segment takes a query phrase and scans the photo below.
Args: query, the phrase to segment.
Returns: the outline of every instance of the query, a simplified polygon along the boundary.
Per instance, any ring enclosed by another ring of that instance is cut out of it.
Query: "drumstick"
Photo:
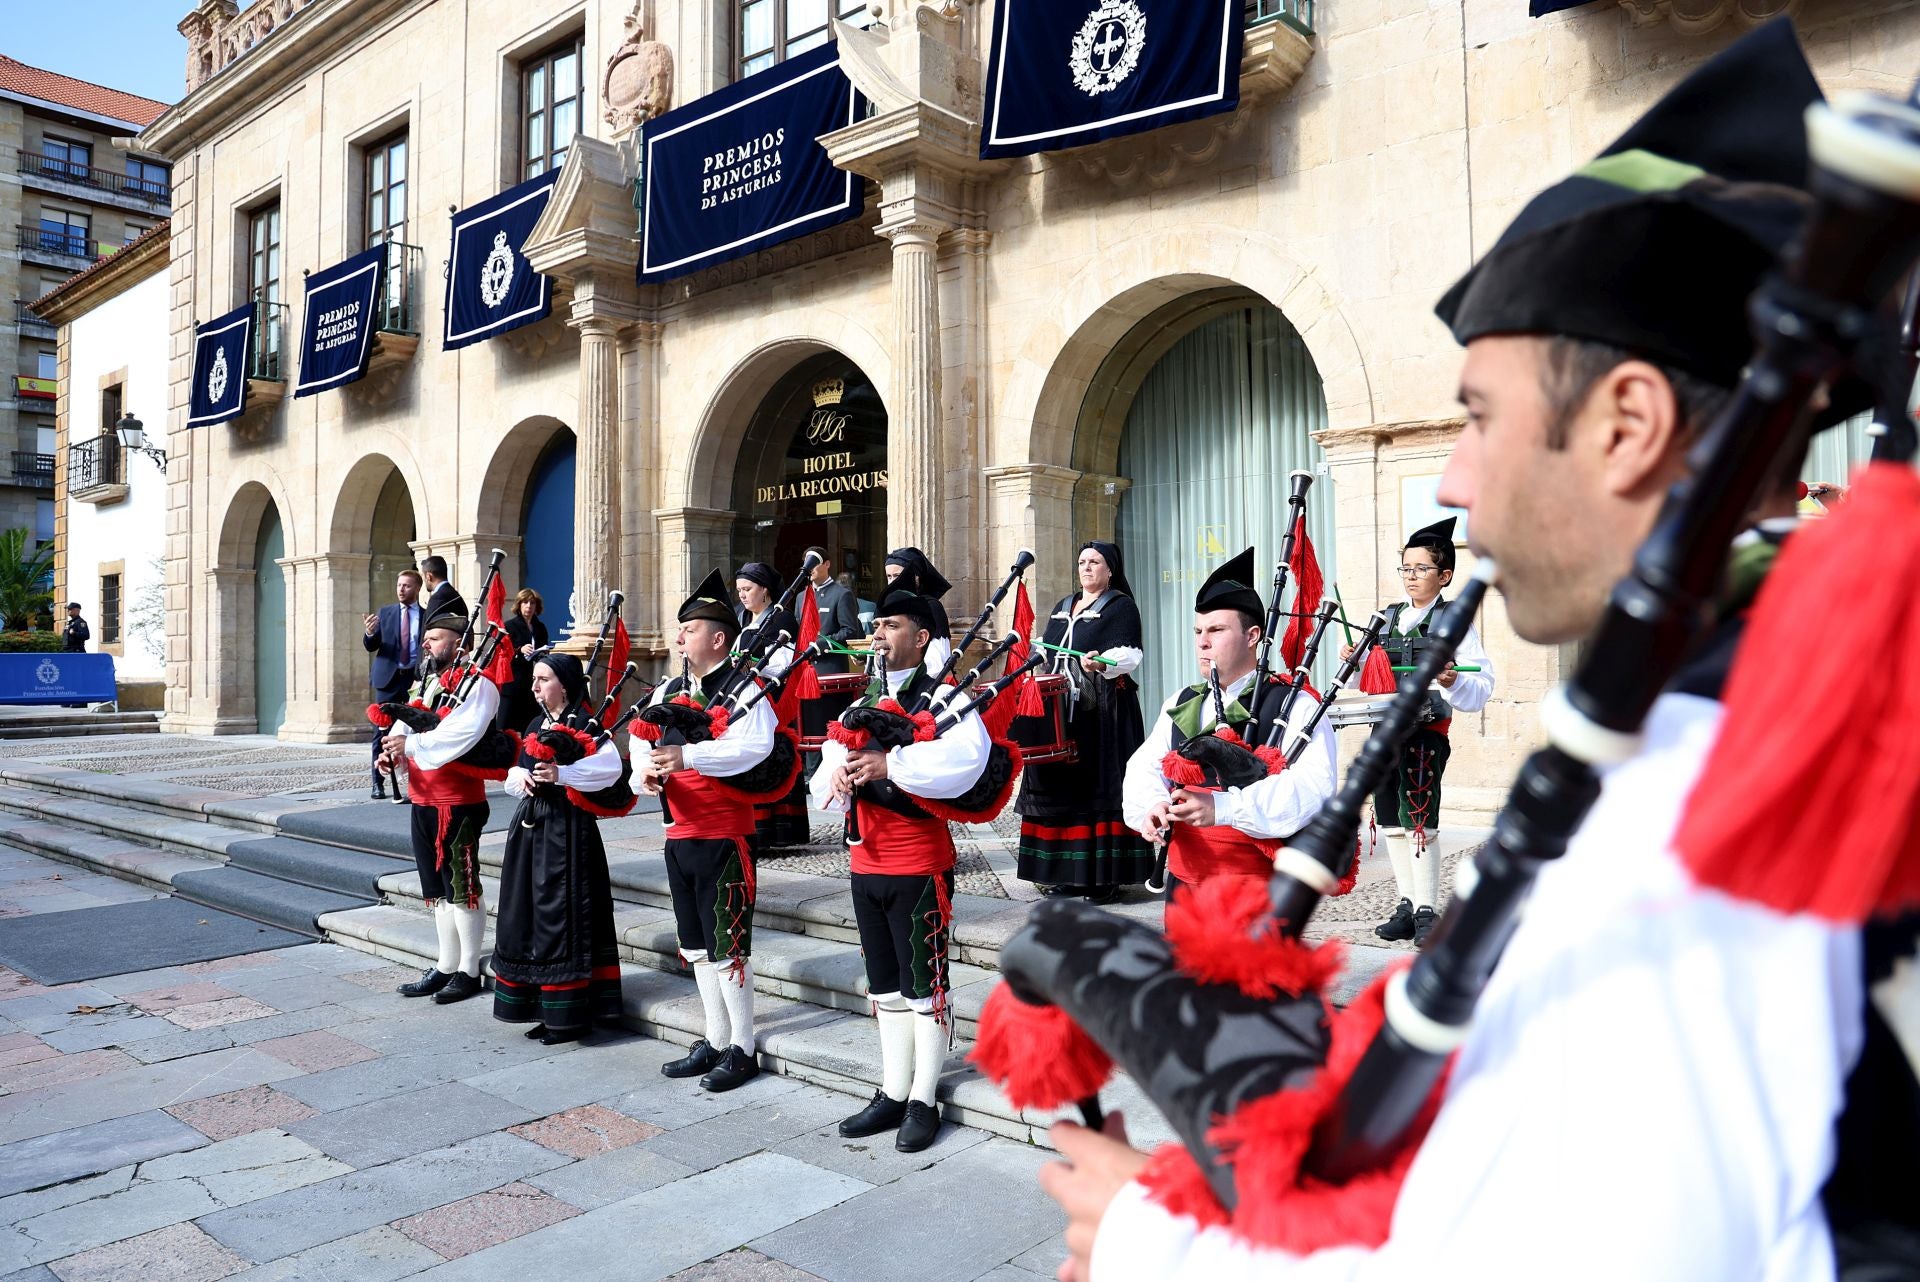
[[[1118,666],[1118,661],[1087,652],[1078,651],[1041,641],[1036,644],[1045,649],[1077,659],[1091,659],[1097,663],[1108,666]]]
[[[1341,625],[1348,646],[1352,646],[1354,642],[1354,636],[1345,614],[1344,603],[1337,581],[1334,585],[1334,596],[1340,608],[1337,617]]]
[[[1460,673],[1480,673],[1483,669],[1477,665],[1452,665],[1449,670]],[[1395,673],[1412,672],[1416,670],[1416,666],[1401,666],[1395,665],[1390,670]]]

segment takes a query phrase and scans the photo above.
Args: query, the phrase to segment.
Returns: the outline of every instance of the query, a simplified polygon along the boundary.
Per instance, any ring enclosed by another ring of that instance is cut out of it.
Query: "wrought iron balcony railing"
[[[79,493],[96,487],[124,483],[124,452],[118,440],[109,433],[69,446],[69,493]]]
[[[249,378],[285,382],[285,347],[289,326],[289,307],[286,303],[255,301],[255,324],[247,374]]]
[[[39,226],[18,226],[16,245],[21,250],[63,255],[94,261],[101,256],[99,248],[91,239],[85,228],[44,224]]]
[[[391,241],[387,246],[386,275],[383,296],[377,304],[377,331],[406,335],[421,334],[421,265],[423,261],[422,247]]]
[[[23,330],[30,330],[49,335],[56,333],[56,327],[46,319],[30,311],[31,304],[24,300],[15,300],[16,325]]]
[[[22,148],[16,150],[20,174],[48,180],[74,184],[132,197],[157,204],[169,204],[171,195],[170,182],[132,176],[100,169],[62,157],[49,156]]]
[[[21,487],[50,490],[54,488],[54,455],[34,452],[13,451],[13,484]]]

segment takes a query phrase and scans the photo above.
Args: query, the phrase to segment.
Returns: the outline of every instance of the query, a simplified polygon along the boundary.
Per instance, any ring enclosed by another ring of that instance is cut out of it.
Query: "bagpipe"
[[[432,730],[466,700],[479,679],[505,680],[496,668],[506,657],[500,648],[509,640],[501,618],[489,617],[479,647],[469,662],[460,662],[457,657],[468,651],[481,618],[471,613],[454,652],[457,659],[444,672],[433,674],[436,690],[430,702],[424,698],[405,702],[391,701],[370,705],[367,711],[368,722],[384,730],[399,721],[415,734]],[[501,780],[520,757],[520,733],[490,725],[480,739],[445,770],[483,780]],[[493,548],[480,596],[492,617],[502,612],[504,595],[499,576],[506,553]],[[400,786],[397,769],[394,804],[407,804],[408,794]]]
[[[604,697],[594,712],[582,720],[583,705],[573,700],[544,727],[528,732],[522,740],[522,755],[533,762],[567,766],[594,756],[631,721],[656,686],[644,686],[624,715],[610,723],[624,687],[638,678],[638,665],[628,662],[618,677],[610,681]],[[630,813],[639,800],[631,786],[631,763],[623,760],[620,778],[607,787],[583,794],[569,785],[536,783],[529,796],[530,810],[522,819],[522,827],[533,828],[550,814],[555,794],[564,795],[571,804],[599,818],[620,818]]]
[[[746,644],[735,649],[712,702],[704,701],[689,662],[683,659],[680,691],[672,698],[650,704],[639,711],[640,736],[667,746],[703,743],[720,737],[771,690],[778,690],[802,668],[802,655],[796,655],[778,680],[761,673],[767,658],[796,639],[784,629],[773,631],[768,624],[756,630]],[[747,770],[729,776],[707,776],[710,783],[750,804],[777,802],[790,792],[804,764],[797,735],[786,724],[777,725],[769,754]],[[769,620],[789,606],[823,558],[809,551],[800,570],[768,612]],[[818,643],[802,652],[808,665],[826,652]]]
[[[1549,745],[1527,759],[1489,838],[1419,956],[1334,1014],[1321,991],[1340,965],[1338,948],[1304,946],[1299,933],[1352,854],[1364,797],[1385,773],[1496,573],[1485,559],[1430,633],[1432,640],[1331,801],[1277,857],[1271,884],[1208,882],[1168,909],[1166,935],[1073,901],[1046,901],[1001,952],[1004,983],[988,1001],[974,1058],[1020,1108],[1090,1104],[1117,1062],[1137,1081],[1185,1142],[1156,1152],[1142,1178],[1156,1202],[1253,1242],[1296,1252],[1384,1242],[1399,1185],[1438,1107],[1441,1083],[1540,869],[1563,854],[1601,792],[1597,768],[1633,756],[1648,712],[1704,632],[1731,543],[1767,484],[1804,445],[1817,391],[1864,366],[1883,327],[1875,313],[1920,252],[1920,108],[1862,95],[1808,112],[1814,206],[1805,232],[1749,305],[1757,348],[1733,400],[1704,433],[1612,598],[1575,674],[1543,707]],[[1743,714],[1778,721],[1778,704],[1734,700],[1744,678],[1736,659],[1726,722],[1675,843],[1696,879],[1774,906],[1859,921],[1898,892],[1916,896],[1910,834],[1870,815],[1851,822],[1881,846],[1754,872],[1756,841],[1739,841],[1699,807],[1721,754],[1739,754],[1734,725]],[[1870,465],[1848,505],[1877,504],[1911,556],[1916,485],[1911,431],[1894,469]],[[1824,528],[1791,539],[1775,577],[1787,577],[1795,541],[1829,538]],[[1812,586],[1769,579],[1766,595]],[[1774,828],[1770,842],[1795,844]]]

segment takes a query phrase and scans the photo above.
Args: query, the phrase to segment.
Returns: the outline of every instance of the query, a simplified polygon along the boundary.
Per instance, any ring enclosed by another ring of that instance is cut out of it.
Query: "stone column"
[[[1071,469],[1047,465],[1023,464],[987,468],[984,475],[991,489],[989,549],[993,564],[1004,573],[1021,547],[1034,549],[1038,560],[1027,576],[1037,609],[1068,591],[1074,584],[1074,571],[1065,559],[1065,550],[1073,546],[1073,495],[1081,474]]]
[[[313,585],[316,607],[313,639],[318,686],[311,740],[322,742],[348,742],[366,737],[369,732],[364,713],[370,694],[371,657],[364,648],[364,615],[383,602],[369,602],[367,581],[373,556],[366,553],[333,553],[313,558]]]
[[[253,733],[258,728],[253,675],[257,643],[254,615],[256,570],[236,568],[216,568],[206,571],[204,597],[209,607],[205,627],[206,651],[210,656],[208,714],[196,728],[212,734]]]
[[[724,578],[732,569],[722,563],[727,554],[735,513],[701,508],[656,509],[652,514],[658,528],[660,553],[659,574],[655,585],[660,619],[665,633],[665,646],[670,652],[677,609],[708,570],[719,567]]]
[[[579,374],[579,420],[575,427],[577,445],[575,468],[574,615],[565,647],[569,652],[586,653],[599,634],[609,592],[620,586],[620,477],[618,324],[576,301],[574,317],[568,323],[582,335]]]
[[[883,221],[881,231],[893,245],[894,377],[888,412],[888,546],[917,546],[937,565],[943,562],[943,418],[941,324],[937,269],[938,241],[947,226],[924,215],[915,202],[908,201],[898,221]]]

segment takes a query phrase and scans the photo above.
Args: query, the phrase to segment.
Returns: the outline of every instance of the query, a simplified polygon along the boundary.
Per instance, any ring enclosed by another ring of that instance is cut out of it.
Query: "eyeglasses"
[[[1418,578],[1430,573],[1436,574],[1440,572],[1438,567],[1429,565],[1427,566],[1401,566],[1398,572],[1403,577]]]

